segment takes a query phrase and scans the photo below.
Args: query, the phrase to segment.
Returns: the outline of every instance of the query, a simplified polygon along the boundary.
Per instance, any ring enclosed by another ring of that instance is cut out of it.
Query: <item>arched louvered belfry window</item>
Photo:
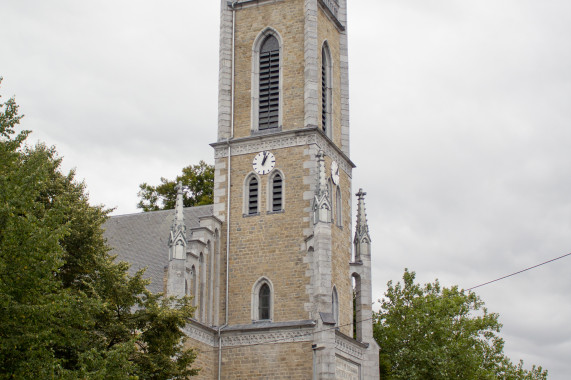
[[[277,39],[274,35],[268,35],[262,43],[259,56],[259,112],[258,129],[263,130],[278,127],[279,121],[279,72],[280,54],[279,43]]]
[[[283,208],[283,181],[282,177],[279,172],[272,176],[271,181],[271,211],[281,211]]]
[[[271,294],[270,287],[265,282],[260,288],[258,296],[259,297],[258,304],[258,314],[260,320],[270,320]]]
[[[325,42],[322,47],[321,83],[321,107],[322,113],[321,115],[323,132],[329,137],[332,138],[332,120],[331,116],[332,112],[332,87],[331,83],[332,79],[331,70],[332,70],[331,57],[327,42]]]
[[[248,195],[247,212],[250,216],[258,213],[258,209],[259,187],[259,182],[256,176],[252,176],[248,182]]]

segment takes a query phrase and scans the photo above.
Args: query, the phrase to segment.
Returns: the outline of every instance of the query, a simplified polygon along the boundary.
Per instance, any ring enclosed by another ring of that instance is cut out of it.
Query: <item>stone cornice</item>
[[[312,126],[300,129],[281,131],[271,134],[250,136],[217,142],[210,144],[215,150],[215,159],[227,157],[229,144],[231,148],[232,156],[288,147],[315,144],[328,156],[339,163],[340,168],[343,169],[351,178],[351,171],[356,165],[317,127]]]
[[[262,344],[273,344],[312,341],[315,326],[315,322],[310,320],[300,321],[274,323],[265,323],[245,325],[238,325],[226,327],[221,329],[222,343],[222,347]],[[183,330],[188,337],[213,347],[218,347],[217,329],[206,326],[194,320],[193,320],[185,326]]]
[[[237,10],[244,8],[271,3],[280,2],[284,0],[239,0],[234,2],[232,1],[228,1],[228,6]]]
[[[202,247],[205,247],[206,245],[207,244],[203,241],[199,239],[189,239],[188,242],[190,244],[194,244],[198,245]]]
[[[222,331],[225,332],[231,332],[238,331],[242,332],[249,331],[255,331],[270,330],[292,328],[314,327],[316,325],[314,320],[300,320],[298,321],[272,322],[257,322],[249,324],[241,325],[233,325],[225,327]]]
[[[194,340],[198,341],[211,346],[217,346],[217,342],[216,335],[217,331],[204,325],[203,325],[196,321],[192,320],[192,322],[186,324],[186,325],[183,329],[184,333],[190,338]]]
[[[187,258],[189,254],[191,256],[196,259],[200,258],[199,257],[197,254],[189,250],[186,251],[187,256]]]
[[[229,346],[237,346],[261,344],[276,344],[298,342],[309,342],[313,340],[314,327],[306,327],[296,329],[284,328],[269,330],[263,330],[259,332],[244,333],[236,332],[234,334],[230,333],[223,333],[222,338],[222,344],[224,347]]]
[[[345,31],[345,26],[339,21],[338,17],[339,5],[337,0],[318,0],[318,3],[324,11],[328,17],[335,25],[340,32]]]
[[[193,234],[196,233],[198,234],[202,232],[203,233],[205,233],[209,235],[213,235],[215,233],[209,227],[203,226],[198,226],[200,227],[195,227],[190,229],[190,230]]]
[[[335,343],[336,350],[345,354],[351,356],[360,360],[363,359],[364,354],[366,349],[368,348],[368,344],[357,341],[336,330]]]
[[[226,347],[235,346],[243,346],[261,344],[274,344],[298,342],[312,342],[315,325],[311,320],[310,323],[283,324],[285,325],[275,324],[280,327],[271,327],[271,324],[263,325],[256,329],[255,325],[239,326],[235,326],[221,330],[222,338],[222,346]],[[336,351],[350,357],[362,360],[369,345],[355,340],[336,330],[335,339],[335,347]],[[185,334],[190,338],[213,347],[218,347],[217,330],[197,322],[193,320],[184,327]]]
[[[207,220],[211,219],[218,223],[218,224],[222,224],[223,223],[220,219],[213,215],[209,215],[205,216],[202,216],[198,218],[200,222],[202,220]]]

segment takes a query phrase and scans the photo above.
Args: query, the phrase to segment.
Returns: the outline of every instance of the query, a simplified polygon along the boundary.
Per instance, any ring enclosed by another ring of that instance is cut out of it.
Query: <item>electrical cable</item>
[[[468,291],[493,283],[524,272],[538,267],[557,260],[561,259],[570,255],[571,255],[571,253],[569,253],[550,260],[544,262],[524,269],[505,276],[486,282],[466,289]]]
[[[571,256],[571,253],[569,253],[558,257],[544,262],[521,270],[499,278],[465,289],[465,291],[471,291],[474,289],[488,285],[499,281],[522,273],[541,266],[555,261],[566,257]],[[232,346],[226,346],[212,350],[199,351],[200,353],[217,352],[221,350],[225,350],[235,348],[239,348],[260,345],[278,343],[281,341],[286,340],[293,339],[290,337],[285,338],[281,338],[272,340],[265,342],[260,342],[250,343]],[[336,326],[315,331],[316,330],[309,331],[298,335],[293,338],[301,337],[312,334],[328,331],[334,329],[338,329],[339,327],[343,327],[354,324],[353,322],[345,324]],[[373,319],[375,317],[371,317],[355,322],[363,322],[368,321]]]

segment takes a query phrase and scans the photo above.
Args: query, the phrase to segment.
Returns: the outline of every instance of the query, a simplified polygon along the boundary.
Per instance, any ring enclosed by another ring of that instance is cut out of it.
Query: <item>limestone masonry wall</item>
[[[281,79],[283,94],[281,101],[283,130],[303,128],[304,110],[304,44],[303,35],[304,27],[303,0],[289,0],[236,10],[235,52],[235,100],[234,137],[245,137],[251,135],[251,94],[252,50],[255,39],[264,29],[270,26],[277,31],[282,40],[282,75]]]
[[[194,368],[201,368],[198,376],[192,378],[199,380],[206,379],[210,380],[215,379],[217,374],[218,355],[216,348],[193,339],[188,339],[185,346],[193,348],[197,356],[192,366]]]
[[[342,225],[338,226],[336,221],[337,219],[336,215],[339,211],[335,200],[337,189],[333,190],[332,200],[334,215],[334,220],[331,227],[332,235],[332,285],[336,286],[339,299],[339,321],[340,331],[349,336],[352,336],[352,328],[351,324],[353,319],[352,302],[352,288],[351,279],[349,273],[349,263],[351,260],[351,180],[347,174],[340,169],[340,180],[339,189],[341,190],[342,212]],[[326,157],[326,164],[330,167],[330,159]]]
[[[222,359],[222,379],[242,379],[253,380],[257,379],[290,380],[307,380],[312,378],[312,371],[313,359],[311,353],[312,351],[310,342],[295,343],[268,344],[240,347],[232,347],[224,349]]]
[[[332,59],[332,116],[333,132],[332,139],[337,146],[341,147],[341,99],[340,86],[341,88],[340,65],[339,32],[335,26],[324,13],[322,9],[318,7],[318,48],[319,66],[321,69],[322,55],[322,46],[324,41],[327,41]],[[320,116],[322,111],[322,104],[319,100],[319,110]],[[319,99],[321,99],[321,85],[319,88]]]
[[[255,153],[232,157],[232,174],[230,238],[231,246],[230,252],[229,323],[234,324],[252,323],[251,296],[252,289],[256,281],[263,276],[272,281],[274,302],[273,321],[277,322],[282,321],[308,319],[308,314],[303,308],[308,299],[305,289],[310,279],[305,275],[308,268],[303,259],[305,253],[303,249],[304,231],[309,225],[309,213],[303,210],[309,209],[309,201],[303,198],[304,192],[309,189],[309,185],[304,183],[303,178],[307,170],[302,166],[304,147],[290,147],[272,151],[276,159],[276,168],[283,172],[284,211],[276,213],[268,212],[267,195],[269,175],[260,176],[259,192],[260,202],[260,215],[244,216],[244,180],[252,170],[252,161]]]

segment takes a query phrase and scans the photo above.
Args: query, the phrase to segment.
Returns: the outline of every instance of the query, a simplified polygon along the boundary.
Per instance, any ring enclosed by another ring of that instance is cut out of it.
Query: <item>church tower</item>
[[[364,192],[359,192],[360,225],[354,239],[357,255],[353,256],[351,226],[352,170],[355,166],[349,158],[349,107],[346,0],[221,0],[218,135],[217,142],[211,144],[215,151],[215,174],[213,220],[220,222],[219,253],[207,279],[206,303],[201,299],[197,321],[187,327],[191,345],[198,348],[198,365],[204,367],[200,377],[231,379],[378,379],[378,347],[372,337],[370,241],[364,215]],[[354,318],[354,290],[357,314],[361,320]]]
[[[201,369],[197,379],[339,379],[366,380],[379,378],[379,347],[373,338],[372,323],[371,264],[373,258],[365,205],[365,191],[352,192],[352,172],[355,166],[350,158],[350,142],[346,0],[221,0],[218,130],[217,141],[211,144],[215,156],[214,201],[212,205],[183,207],[184,186],[178,183],[175,209],[111,217],[105,224],[105,235],[117,258],[130,263],[132,271],[147,268],[149,291],[174,296],[191,296],[195,314],[183,330],[187,336],[186,344],[198,354],[193,366]],[[352,198],[357,195],[356,226],[352,235]]]

